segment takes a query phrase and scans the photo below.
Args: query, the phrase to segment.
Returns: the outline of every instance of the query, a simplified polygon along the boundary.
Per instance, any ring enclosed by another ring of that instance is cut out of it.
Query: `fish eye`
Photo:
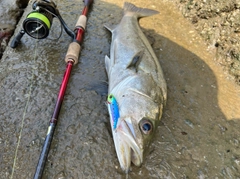
[[[147,119],[143,119],[140,123],[140,127],[141,131],[145,134],[150,134],[152,132],[153,128],[152,122],[151,121]]]

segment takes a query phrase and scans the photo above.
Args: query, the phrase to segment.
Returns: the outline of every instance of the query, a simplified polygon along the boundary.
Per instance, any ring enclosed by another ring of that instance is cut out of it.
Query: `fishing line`
[[[18,151],[19,148],[22,135],[22,130],[23,132],[25,118],[27,109],[28,109],[29,102],[32,94],[32,90],[34,77],[34,72],[35,68],[33,66],[32,71],[32,73],[30,83],[29,92],[27,94],[28,98],[27,96],[27,101],[25,106],[23,112],[21,123],[19,135],[17,144],[14,156],[13,166],[11,175],[10,179],[13,179],[13,177],[17,161],[17,157]],[[35,66],[36,64],[37,53],[38,47],[38,41],[36,38],[35,42],[34,59],[33,58],[34,64]]]

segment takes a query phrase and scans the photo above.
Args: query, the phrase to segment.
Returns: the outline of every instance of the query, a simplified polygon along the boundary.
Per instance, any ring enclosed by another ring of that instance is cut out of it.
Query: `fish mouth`
[[[118,125],[117,129],[112,131],[113,133],[113,138],[115,146],[115,148],[119,162],[122,169],[124,171],[127,173],[130,171],[131,161],[134,165],[139,166],[142,164],[143,158],[143,148],[138,144],[137,143],[134,136],[135,136],[135,134],[131,125],[124,120],[120,120]]]

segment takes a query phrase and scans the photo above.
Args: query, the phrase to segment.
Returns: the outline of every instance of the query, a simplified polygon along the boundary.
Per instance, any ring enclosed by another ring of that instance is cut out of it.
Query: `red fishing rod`
[[[75,33],[74,37],[73,42],[69,44],[69,47],[65,58],[66,64],[67,62],[66,70],[63,77],[62,84],[61,84],[57,100],[53,114],[51,120],[50,120],[48,129],[44,144],[41,152],[36,170],[34,177],[34,179],[38,179],[42,178],[42,175],[49,151],[54,132],[58,119],[59,114],[63,100],[64,96],[67,86],[73,65],[78,63],[79,53],[80,55],[81,48],[80,46],[82,42],[85,29],[87,20],[87,16],[90,5],[93,3],[93,0],[84,0],[84,8],[76,24],[74,32]]]

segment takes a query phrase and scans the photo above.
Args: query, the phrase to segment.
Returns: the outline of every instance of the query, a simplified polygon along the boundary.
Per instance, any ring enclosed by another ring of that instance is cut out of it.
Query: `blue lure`
[[[113,127],[114,131],[116,129],[118,120],[120,116],[119,114],[119,110],[117,102],[115,97],[111,94],[110,94],[107,99],[108,107],[109,105],[109,110],[112,120]]]

